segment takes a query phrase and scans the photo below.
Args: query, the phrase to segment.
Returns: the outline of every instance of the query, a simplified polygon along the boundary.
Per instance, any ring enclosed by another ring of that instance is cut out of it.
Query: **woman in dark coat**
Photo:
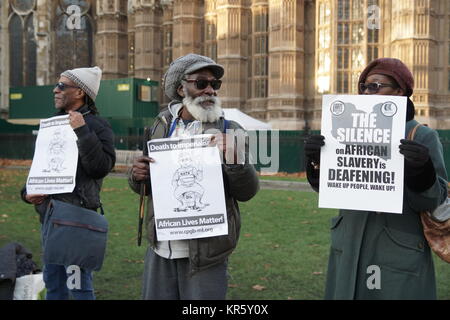
[[[443,149],[436,131],[421,125],[416,132],[413,140],[402,139],[399,143],[400,152],[405,158],[405,171],[403,209],[401,214],[368,211],[340,210],[337,217],[331,219],[331,247],[328,266],[325,299],[436,299],[436,286],[434,266],[430,249],[424,235],[419,213],[425,210],[432,211],[447,198],[447,176],[443,155]],[[391,58],[379,58],[370,63],[362,73],[359,79],[359,94],[395,95],[408,97],[405,137],[418,123],[414,118],[414,103],[408,98],[412,95],[414,82],[412,74],[400,60]],[[320,135],[313,135],[308,138],[305,144],[305,153],[307,160],[307,173],[308,181],[315,190],[319,191],[319,178],[320,148],[325,144],[324,137]],[[379,281],[374,276],[379,276]]]

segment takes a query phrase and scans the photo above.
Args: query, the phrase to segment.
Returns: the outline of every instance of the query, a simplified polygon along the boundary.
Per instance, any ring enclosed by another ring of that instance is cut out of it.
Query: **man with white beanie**
[[[76,178],[76,185],[72,193],[67,193],[50,195],[36,194],[27,194],[25,188],[22,189],[22,199],[28,203],[34,204],[36,210],[40,215],[42,224],[49,201],[53,199],[65,202],[92,210],[102,209],[99,195],[103,179],[115,165],[115,158],[114,137],[110,124],[104,119],[99,117],[95,102],[99,90],[102,72],[97,66],[90,68],[78,68],[66,71],[61,74],[58,82],[53,90],[55,107],[58,111],[56,115],[64,115],[69,114],[70,124],[78,138],[77,143],[79,156],[78,160]],[[81,269],[81,280],[79,288],[69,289],[67,285],[68,274],[65,266],[48,264],[44,266],[43,274],[47,291],[46,300],[62,300],[69,299],[69,291],[74,299],[91,300],[95,299],[92,280],[92,272]]]
[[[227,259],[237,245],[240,229],[240,213],[237,201],[248,201],[259,191],[259,182],[254,167],[249,162],[247,153],[243,163],[236,163],[237,154],[235,146],[225,143],[233,140],[225,138],[232,130],[245,132],[238,123],[224,119],[217,93],[221,85],[221,79],[224,74],[223,67],[207,57],[195,54],[188,54],[173,61],[164,77],[164,87],[166,95],[173,100],[168,107],[159,114],[151,130],[151,135],[144,140],[172,137],[183,137],[216,131],[215,141],[225,160],[221,167],[224,181],[228,224],[228,235],[185,240],[158,241],[156,237],[155,220],[151,196],[151,186],[159,183],[149,177],[149,164],[155,161],[145,155],[135,160],[129,174],[129,186],[138,194],[141,189],[141,185],[145,184],[149,203],[147,215],[147,234],[149,245],[145,260],[143,286],[143,299],[172,299],[179,300],[202,299],[225,299],[227,290]],[[172,201],[168,194],[166,201]]]

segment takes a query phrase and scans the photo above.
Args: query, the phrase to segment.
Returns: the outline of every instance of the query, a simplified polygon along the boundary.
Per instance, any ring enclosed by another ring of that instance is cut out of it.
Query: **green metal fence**
[[[284,172],[291,173],[304,171],[304,155],[303,151],[304,139],[304,131],[251,131],[249,134],[251,156],[257,170],[260,171],[262,170],[268,173]],[[252,138],[256,135],[256,139]]]
[[[249,139],[251,143],[250,150],[252,158],[252,162],[259,171],[285,172],[290,173],[301,172],[305,170],[304,163],[304,154],[303,150],[305,135],[305,131],[249,131]],[[4,120],[0,120],[0,158],[17,159],[32,159],[34,152],[34,147],[36,136],[32,132],[37,130],[38,126],[13,125],[8,123]],[[151,125],[152,119],[145,119],[126,123],[122,120],[109,120],[115,133],[115,145],[118,150],[142,150],[142,137],[144,125]],[[446,168],[450,171],[450,130],[438,130],[439,135],[443,146]],[[120,126],[115,122],[121,122]]]

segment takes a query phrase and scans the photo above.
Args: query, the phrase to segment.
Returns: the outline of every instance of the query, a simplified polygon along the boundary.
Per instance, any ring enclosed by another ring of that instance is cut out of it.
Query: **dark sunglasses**
[[[80,88],[77,86],[72,86],[62,82],[58,82],[55,86],[55,88],[57,88],[61,91],[63,91],[67,88]]]
[[[198,79],[183,79],[184,81],[189,82],[193,82],[195,83],[195,87],[199,90],[203,90],[207,88],[209,84],[211,86],[213,90],[219,90],[223,81],[215,79],[214,80]]]
[[[369,93],[376,93],[381,89],[379,88],[386,87],[396,88],[398,87],[392,84],[388,84],[376,82],[372,82],[374,83],[367,83],[369,84],[361,83],[359,84],[359,88],[362,93],[364,93],[366,90],[367,89]]]

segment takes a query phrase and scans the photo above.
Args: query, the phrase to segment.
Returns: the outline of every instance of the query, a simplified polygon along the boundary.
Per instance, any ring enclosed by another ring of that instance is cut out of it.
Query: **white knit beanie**
[[[61,74],[61,76],[67,77],[80,87],[94,102],[99,90],[102,75],[102,71],[98,66],[90,68],[78,68],[66,71]]]
[[[191,74],[201,69],[206,68],[211,70],[216,78],[219,79],[224,75],[224,68],[208,57],[192,53],[178,58],[171,63],[163,79],[165,93],[170,99],[175,100],[182,101],[183,98],[179,95],[177,91],[185,75]]]

